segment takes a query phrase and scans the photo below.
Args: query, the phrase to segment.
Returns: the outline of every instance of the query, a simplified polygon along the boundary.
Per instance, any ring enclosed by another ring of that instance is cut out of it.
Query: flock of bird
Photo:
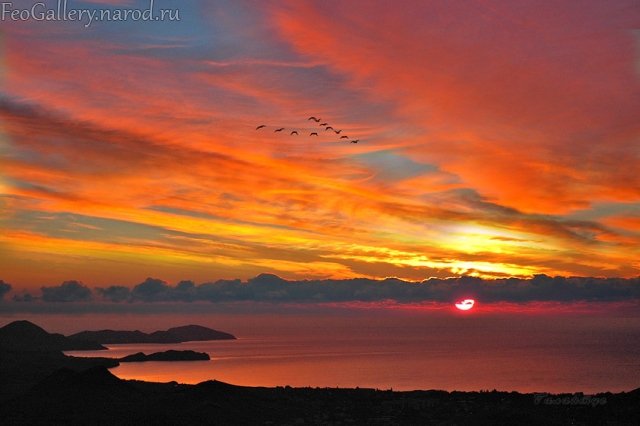
[[[326,123],[321,123],[318,125],[325,128],[325,132],[329,130],[333,131],[336,134],[341,136],[340,139],[349,139],[349,137],[345,135],[341,135],[342,129],[336,130],[331,126]],[[313,116],[309,117],[308,121],[314,120],[317,124],[322,120]],[[282,127],[280,128],[276,128],[273,132],[282,132],[286,128]],[[260,125],[255,129],[258,130],[268,127],[265,125]],[[294,135],[298,135],[298,130],[294,130],[289,134]],[[318,136],[318,132],[311,132],[309,136]],[[351,143],[358,143],[359,139],[355,140],[350,140]]]

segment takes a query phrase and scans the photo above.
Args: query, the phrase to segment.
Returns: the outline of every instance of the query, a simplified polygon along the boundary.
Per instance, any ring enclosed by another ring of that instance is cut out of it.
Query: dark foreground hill
[[[59,351],[24,351],[0,349],[0,403],[4,400],[21,394],[43,379],[60,369],[69,369],[75,371],[83,371],[91,367],[100,366],[111,368],[119,365],[117,360],[109,358],[83,358],[67,356]]]
[[[18,397],[0,403],[0,424],[5,425],[124,425],[324,425],[541,425],[636,425],[640,409],[640,390],[622,394],[574,395],[546,395],[541,400],[537,395],[502,392],[461,392],[429,391],[397,392],[368,389],[306,388],[277,387],[273,388],[239,387],[215,381],[204,382],[197,385],[183,385],[173,382],[164,384],[121,380],[114,376],[102,365],[80,372],[64,369],[55,372]]]
[[[196,325],[189,325],[185,326],[177,327],[164,331],[157,331],[149,334],[138,331],[117,331],[111,330],[85,331],[71,335],[68,338],[79,341],[94,341],[104,344],[148,343],[166,344],[193,341],[226,340],[235,339],[237,338],[231,334]]]
[[[60,334],[51,334],[40,327],[28,321],[16,321],[0,328],[0,402],[20,394],[38,382],[59,369],[65,369],[78,372],[97,366],[111,368],[119,365],[119,359],[94,357],[87,358],[68,356],[61,351],[107,349],[96,341],[70,339]],[[170,350],[149,355],[140,354],[134,355],[132,359],[127,359],[123,362],[148,361],[177,361],[210,359],[208,354],[189,351],[174,351]],[[197,328],[192,335],[197,336],[208,335]]]

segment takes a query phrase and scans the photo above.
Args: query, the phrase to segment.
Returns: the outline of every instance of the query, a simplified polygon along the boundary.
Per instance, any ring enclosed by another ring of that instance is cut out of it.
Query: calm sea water
[[[138,352],[149,353],[171,349],[192,350],[209,353],[212,361],[124,363],[111,371],[120,378],[195,383],[213,379],[238,385],[259,386],[364,387],[399,390],[432,389],[473,391],[482,389],[527,392],[583,392],[588,393],[629,391],[640,387],[640,318],[425,318],[417,316],[379,316],[372,314],[349,317],[308,316],[200,317],[196,323],[236,334],[239,339],[232,341],[190,342],[177,345],[111,345],[109,352],[68,352],[78,356],[102,356],[119,357]],[[148,331],[161,328],[147,325]]]

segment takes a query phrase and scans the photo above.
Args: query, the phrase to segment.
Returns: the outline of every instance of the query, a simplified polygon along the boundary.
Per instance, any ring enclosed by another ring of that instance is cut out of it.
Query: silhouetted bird
[[[315,117],[311,116],[313,117],[311,117],[307,120],[314,120],[316,122],[320,122],[318,121],[322,120]]]
[[[321,123],[320,126],[326,126],[329,124],[327,123]]]
[[[284,128],[280,128],[278,129],[277,129],[273,132],[282,132],[280,131],[284,130]]]
[[[344,135],[339,138],[341,139],[348,139],[348,136]]]
[[[291,132],[291,135],[296,134],[294,135],[298,135],[298,132],[294,130],[294,131]]]
[[[256,130],[266,127],[266,125],[261,125],[257,127]]]
[[[332,130],[334,129],[330,126],[327,126],[325,129],[325,131],[331,129]]]
[[[357,143],[360,141],[358,140],[353,140],[349,142],[353,143]]]
[[[311,136],[315,135],[318,136],[318,133],[315,132],[311,132],[313,133],[310,133],[310,137]]]
[[[339,133],[343,130],[335,130],[333,131],[337,134],[341,134]]]

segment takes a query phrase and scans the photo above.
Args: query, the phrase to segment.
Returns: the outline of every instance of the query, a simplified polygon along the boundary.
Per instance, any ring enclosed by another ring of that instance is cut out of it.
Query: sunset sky
[[[636,1],[402,1],[402,7],[387,1],[247,1],[175,2],[155,0],[153,13],[176,8],[180,21],[12,20],[10,10],[0,20],[0,279],[17,290],[39,291],[75,279],[90,287],[133,287],[152,277],[175,285],[183,279],[198,283],[227,279],[247,280],[266,272],[288,280],[400,279],[420,282],[433,277],[530,278],[535,275],[634,278],[640,276],[640,3]],[[68,1],[68,9],[149,9],[150,1],[92,1]],[[29,10],[36,2],[15,2],[11,8]],[[324,129],[323,122],[342,133]]]

